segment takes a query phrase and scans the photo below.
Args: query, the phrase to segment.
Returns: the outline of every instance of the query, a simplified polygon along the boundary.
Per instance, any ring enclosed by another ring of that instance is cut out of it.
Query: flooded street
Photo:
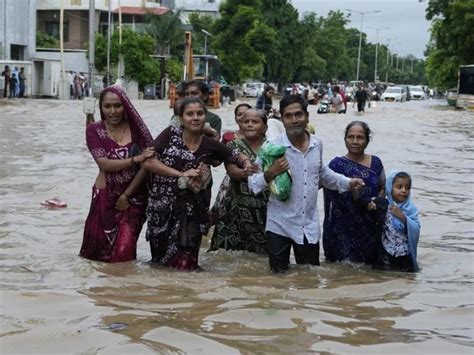
[[[149,266],[150,253],[143,232],[138,243],[137,261],[117,264],[94,262],[79,257],[84,223],[89,209],[91,188],[98,169],[85,145],[85,121],[81,101],[15,100],[0,103],[0,156],[1,330],[1,353],[154,354],[322,353],[327,354],[354,353],[473,353],[474,341],[473,243],[474,219],[474,113],[448,110],[444,101],[380,103],[361,117],[351,109],[347,115],[316,115],[316,106],[310,107],[310,119],[324,143],[324,162],[346,153],[343,138],[345,125],[356,118],[366,121],[375,134],[366,151],[381,157],[387,172],[398,167],[407,170],[413,177],[412,198],[421,211],[421,232],[418,256],[421,272],[414,274],[373,271],[367,266],[325,262],[321,252],[321,267],[299,267],[292,264],[289,274],[274,276],[270,273],[267,258],[243,252],[206,252],[210,238],[204,239],[199,263],[205,272],[179,272]],[[172,114],[165,101],[134,101],[154,137],[165,128]],[[40,201],[56,196],[67,201],[67,209],[49,210],[41,208]],[[224,130],[234,129],[233,106],[214,111],[222,117]],[[215,191],[224,175],[221,167],[214,170]]]

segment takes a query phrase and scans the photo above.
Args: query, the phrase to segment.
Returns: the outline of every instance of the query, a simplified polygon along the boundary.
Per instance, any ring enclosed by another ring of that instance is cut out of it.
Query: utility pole
[[[123,75],[124,77],[124,60],[122,52],[121,54],[122,36],[122,18],[121,5],[120,0],[118,0],[119,18],[119,47],[120,49],[118,67],[118,71],[117,78],[120,79]]]
[[[112,28],[111,19],[111,1],[109,0],[108,5],[108,27],[107,46],[107,74],[106,81],[108,87],[110,84],[110,62],[111,32],[111,26]]]
[[[94,74],[95,52],[95,0],[89,0],[89,96],[92,97],[94,96]]]
[[[378,57],[379,39],[379,32],[380,30],[389,29],[388,27],[380,28],[375,28],[367,27],[376,30],[376,48],[375,55],[374,74],[374,83],[377,82],[377,78],[378,62]]]
[[[397,39],[397,37],[387,38],[388,45],[387,43],[387,56],[386,71],[386,75],[385,82],[388,83],[388,76],[389,68],[390,50],[390,41],[394,39]]]
[[[351,12],[357,13],[361,15],[361,21],[359,39],[358,58],[357,62],[357,66],[356,81],[358,81],[359,80],[360,64],[361,51],[362,37],[363,21],[365,13],[366,14],[374,13],[378,13],[382,11],[379,10],[363,12],[358,11],[349,9],[346,9],[346,11]]]
[[[64,63],[64,7],[63,0],[60,0],[60,18],[59,25],[60,47],[60,54],[61,62],[60,60],[61,73],[60,77],[58,95],[60,100],[70,99],[70,86],[66,79]]]

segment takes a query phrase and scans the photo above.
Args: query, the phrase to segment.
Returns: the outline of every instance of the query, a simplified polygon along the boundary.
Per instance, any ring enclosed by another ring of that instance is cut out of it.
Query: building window
[[[45,24],[45,32],[49,35],[59,39],[60,35],[59,30],[59,22],[57,21],[46,21]],[[69,26],[68,22],[64,22],[63,25],[63,41],[65,42],[69,42]]]
[[[80,0],[71,0],[71,5],[77,6],[81,6],[82,5],[82,1]]]

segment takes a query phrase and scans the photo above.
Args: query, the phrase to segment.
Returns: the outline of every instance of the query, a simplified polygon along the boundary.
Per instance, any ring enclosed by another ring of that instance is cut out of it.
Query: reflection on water
[[[183,273],[149,265],[149,251],[143,237],[139,242],[137,262],[110,265],[88,261],[77,256],[82,239],[83,224],[88,211],[91,185],[97,170],[85,146],[84,119],[79,102],[18,100],[1,104],[0,143],[3,152],[0,156],[0,247],[2,302],[2,353],[59,352],[88,353],[196,353],[217,354],[250,353],[369,353],[472,353],[473,339],[473,178],[474,148],[472,142],[474,126],[472,113],[441,109],[437,101],[381,104],[361,117],[352,112],[346,115],[316,115],[316,109],[311,107],[311,119],[324,143],[324,160],[344,154],[343,131],[349,121],[363,118],[375,133],[367,151],[381,157],[387,170],[403,167],[413,175],[413,197],[422,212],[422,232],[419,251],[421,272],[414,275],[378,272],[362,265],[321,263],[321,267],[293,267],[287,275],[273,276],[269,272],[266,258],[243,252],[206,252],[207,245],[203,245],[200,263],[205,272]],[[141,101],[136,105],[155,136],[164,128],[171,114],[165,102]],[[68,201],[68,209],[48,210],[40,208],[40,201],[57,196]],[[233,129],[232,106],[218,111],[224,121],[224,128]],[[216,182],[222,178],[222,167],[213,170]]]

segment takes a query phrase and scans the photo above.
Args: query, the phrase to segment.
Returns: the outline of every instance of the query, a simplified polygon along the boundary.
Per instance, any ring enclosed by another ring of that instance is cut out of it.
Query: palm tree
[[[177,46],[184,43],[184,33],[180,17],[181,13],[181,9],[179,9],[174,12],[170,10],[166,14],[158,16],[149,11],[145,16],[144,20],[145,24],[145,31],[154,38],[156,45],[156,53],[161,57],[161,77],[164,78],[165,66],[165,55],[172,54]]]

